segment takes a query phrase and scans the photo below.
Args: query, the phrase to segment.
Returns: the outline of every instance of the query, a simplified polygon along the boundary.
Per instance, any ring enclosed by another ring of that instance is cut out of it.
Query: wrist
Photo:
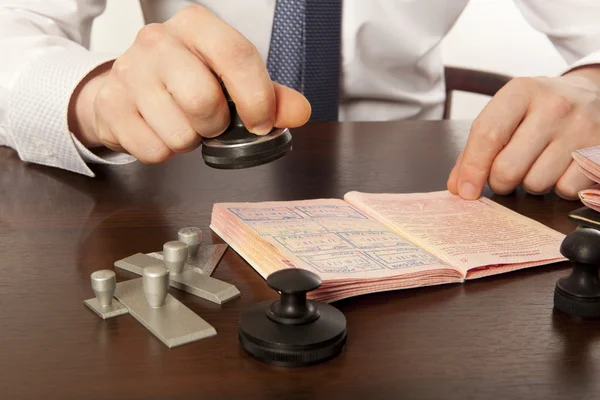
[[[592,65],[587,65],[576,68],[564,74],[564,76],[577,77],[586,79],[600,88],[600,64],[594,64]]]
[[[73,92],[69,103],[68,116],[68,124],[71,132],[85,147],[90,148],[98,147],[102,146],[96,135],[95,130],[94,100],[107,75],[112,65],[112,62],[101,65],[92,71],[82,79]]]

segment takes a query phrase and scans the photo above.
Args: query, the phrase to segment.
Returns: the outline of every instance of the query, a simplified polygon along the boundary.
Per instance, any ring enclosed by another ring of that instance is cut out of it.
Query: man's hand
[[[74,134],[87,147],[105,146],[116,151],[128,152],[143,163],[158,163],[167,159],[174,153],[187,152],[200,145],[202,137],[213,137],[222,133],[228,126],[230,119],[228,106],[216,76],[222,80],[236,106],[241,119],[251,132],[259,135],[268,133],[273,127],[295,127],[304,124],[310,116],[310,104],[300,93],[272,82],[264,64],[254,46],[238,32],[203,7],[192,6],[182,10],[165,23],[148,25],[141,29],[132,46],[104,70],[100,69],[83,81],[72,97],[69,114],[69,125]]]
[[[447,185],[450,192],[467,199],[475,199],[479,197],[486,181],[494,192],[507,195],[520,185],[530,194],[543,194],[553,190],[563,198],[576,199],[578,191],[589,187],[594,183],[580,173],[570,153],[577,149],[600,145],[600,65],[577,69],[560,77],[520,78],[513,79],[494,96],[473,123],[467,143],[450,174]]]

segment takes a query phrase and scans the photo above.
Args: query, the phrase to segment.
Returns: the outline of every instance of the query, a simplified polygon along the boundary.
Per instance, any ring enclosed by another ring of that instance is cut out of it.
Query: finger
[[[309,121],[311,113],[311,106],[307,99],[300,93],[295,90],[274,82],[275,95],[276,99],[276,114],[274,126],[282,128],[293,128],[301,126]]]
[[[101,129],[102,140],[107,143],[107,147],[117,150],[122,149],[144,163],[159,163],[168,159],[172,153],[168,148],[152,130],[140,115],[132,99],[123,86],[117,83],[103,87],[98,93],[95,102],[96,115],[98,116],[98,125]]]
[[[480,196],[489,174],[493,161],[502,148],[507,144],[513,133],[524,117],[528,109],[530,100],[530,92],[527,84],[520,84],[521,80],[515,79],[505,86],[493,97],[473,123],[458,172],[458,190],[461,197],[468,199],[475,199]]]
[[[556,123],[552,115],[538,111],[529,112],[513,134],[506,146],[500,151],[493,161],[488,180],[489,186],[496,194],[510,194],[524,179],[530,169],[550,142],[557,128]]]
[[[127,95],[132,98],[136,109],[152,130],[172,152],[181,153],[189,151],[197,147],[201,142],[201,137],[194,129],[188,117],[179,106],[161,81],[155,66],[158,61],[154,61],[152,55],[143,55],[144,47],[130,50],[128,55],[129,59],[147,61],[143,63],[136,62],[137,67],[135,71],[131,71],[127,66],[131,62],[126,59],[121,59],[116,61],[113,68],[120,82],[127,90]],[[169,56],[173,55],[169,50],[154,51],[153,56],[160,54]]]
[[[217,80],[214,75],[202,61],[195,56],[177,40],[169,40],[165,50],[158,53],[157,66],[157,74],[169,93],[186,116],[190,124],[196,133],[204,137],[213,137],[222,133],[228,126],[230,121],[229,108],[225,97]]]
[[[462,159],[463,152],[460,152],[460,153],[449,175],[447,182],[447,187],[450,193],[457,195],[458,193],[457,179],[458,177],[458,166],[460,163]]]
[[[148,125],[141,115],[132,114],[129,118],[114,121],[111,125],[111,129],[122,147],[130,154],[143,163],[148,164],[158,164],[166,161],[174,154],[167,146]]]
[[[568,200],[578,200],[578,191],[591,188],[596,183],[584,175],[579,170],[576,161],[571,161],[571,163],[559,179],[555,187],[555,192],[561,197]]]
[[[569,166],[572,159],[570,153],[567,149],[569,145],[557,140],[550,143],[533,164],[523,179],[522,183],[523,187],[528,193],[535,194],[543,194],[551,191],[561,176]]]
[[[526,175],[523,180],[523,186],[528,193],[537,194],[542,194],[551,191],[568,168],[572,162],[571,152],[577,147],[576,144],[570,142],[567,138],[563,137],[563,140],[559,139],[552,141],[534,163]]]
[[[236,106],[239,115],[245,126],[252,132],[258,134],[266,134],[272,129],[275,119],[276,104],[274,87],[264,63],[254,45],[250,42],[240,33],[228,25],[207,9],[199,6],[192,6],[184,9],[165,23],[169,30],[191,50],[200,56],[207,64],[222,80]]]
[[[544,194],[550,192],[554,187],[557,194],[566,199],[573,200],[578,198],[577,194],[579,191],[592,186],[594,182],[579,171],[577,164],[571,157],[570,152],[567,145],[556,140],[550,144],[534,164],[523,181],[523,186],[526,191],[532,194]]]
[[[127,151],[120,145],[116,136],[104,121],[98,121],[95,132],[102,145],[106,147],[115,152],[127,153]]]
[[[194,129],[186,116],[163,86],[156,85],[140,92],[140,96],[136,96],[136,103],[141,115],[150,127],[167,146],[172,151],[176,153],[183,153],[188,152],[196,148],[200,145],[202,138]]]

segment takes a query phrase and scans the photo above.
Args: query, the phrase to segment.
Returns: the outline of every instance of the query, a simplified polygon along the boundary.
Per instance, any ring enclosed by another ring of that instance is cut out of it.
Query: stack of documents
[[[458,282],[564,260],[559,250],[564,235],[485,198],[472,201],[465,200],[446,191],[426,193],[404,194],[371,194],[356,192],[347,193],[343,199],[318,199],[301,201],[248,203],[220,203],[214,205],[210,227],[264,278],[273,272],[286,268],[303,268],[318,274],[324,283],[307,297],[328,302],[368,293]]]
[[[577,163],[579,170],[585,175],[596,183],[600,183],[600,146],[577,150],[571,154],[573,158]],[[597,185],[589,189],[581,190],[579,193],[579,197],[584,205],[596,211],[600,212],[600,185]]]

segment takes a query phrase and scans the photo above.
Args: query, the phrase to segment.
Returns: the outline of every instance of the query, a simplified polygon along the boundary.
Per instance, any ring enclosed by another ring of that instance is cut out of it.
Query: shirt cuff
[[[71,133],[68,126],[68,108],[71,95],[81,80],[94,69],[104,63],[114,59],[114,55],[90,52],[86,50],[70,51],[57,51],[38,57],[24,68],[9,95],[7,112],[9,131],[12,137],[9,139],[23,161],[64,169],[91,177],[96,176],[85,162],[109,164],[123,164],[135,161],[132,156],[113,152],[103,157],[93,153],[80,143]]]
[[[600,50],[588,55],[580,59],[574,63],[565,68],[560,75],[563,75],[579,67],[590,65],[600,65]]]

